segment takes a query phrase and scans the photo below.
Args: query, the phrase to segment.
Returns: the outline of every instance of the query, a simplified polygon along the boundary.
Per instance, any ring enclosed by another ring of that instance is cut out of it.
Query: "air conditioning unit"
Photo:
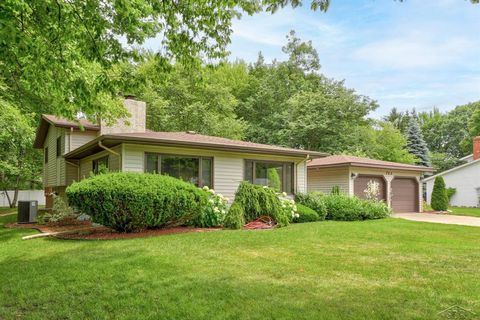
[[[18,206],[17,223],[32,223],[36,222],[36,218],[38,209],[38,201],[34,200],[30,201],[18,201]]]

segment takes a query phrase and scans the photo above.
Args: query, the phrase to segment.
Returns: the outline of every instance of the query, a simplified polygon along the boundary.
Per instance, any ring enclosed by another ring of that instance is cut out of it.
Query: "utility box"
[[[18,206],[17,223],[32,223],[36,222],[36,218],[38,209],[38,201],[34,200],[30,201],[18,201]]]

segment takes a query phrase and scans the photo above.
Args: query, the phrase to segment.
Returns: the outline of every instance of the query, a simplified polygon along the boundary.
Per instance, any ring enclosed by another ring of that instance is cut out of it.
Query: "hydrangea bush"
[[[217,227],[223,225],[227,211],[227,206],[229,199],[225,197],[222,194],[214,192],[216,191],[205,186],[206,187],[201,188],[208,193],[208,199],[207,203],[205,207],[196,219],[192,221],[192,225],[205,228],[210,227]]]

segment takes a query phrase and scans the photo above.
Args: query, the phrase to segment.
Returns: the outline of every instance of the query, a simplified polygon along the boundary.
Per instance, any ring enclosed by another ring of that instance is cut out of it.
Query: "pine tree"
[[[448,207],[448,195],[443,177],[439,176],[437,176],[434,181],[434,185],[433,190],[431,196],[431,206],[434,210],[439,211],[446,211]]]
[[[414,111],[410,117],[408,127],[406,132],[407,142],[407,147],[408,151],[417,157],[417,164],[424,166],[430,166],[430,162],[429,151],[426,142],[424,141],[422,132],[419,125],[417,116]]]

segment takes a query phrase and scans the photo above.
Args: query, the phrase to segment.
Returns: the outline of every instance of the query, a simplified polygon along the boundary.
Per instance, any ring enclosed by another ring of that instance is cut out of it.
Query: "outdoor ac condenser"
[[[17,222],[20,223],[32,223],[36,222],[36,219],[38,207],[38,201],[34,200],[30,201],[18,201],[18,207]]]

